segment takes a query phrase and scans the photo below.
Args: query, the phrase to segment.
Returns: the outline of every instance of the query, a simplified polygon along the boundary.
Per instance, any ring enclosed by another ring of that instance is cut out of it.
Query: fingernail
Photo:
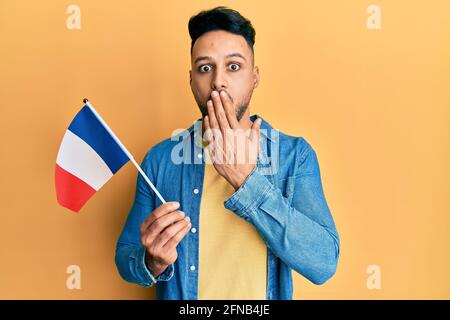
[[[190,222],[190,217],[188,216],[184,218],[186,219],[185,220],[188,222]]]
[[[220,94],[222,97],[226,97],[226,95],[225,91],[221,91]]]
[[[210,100],[208,100],[207,103],[207,105],[212,105],[212,101]]]
[[[212,91],[211,96],[213,97],[217,97],[218,96],[218,92],[216,91]]]
[[[180,205],[179,202],[173,202],[173,206],[176,210]]]

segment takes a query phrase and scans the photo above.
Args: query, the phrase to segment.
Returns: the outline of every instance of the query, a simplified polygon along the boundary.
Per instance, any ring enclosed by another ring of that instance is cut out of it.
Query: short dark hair
[[[201,11],[196,15],[191,17],[188,24],[189,33],[191,38],[191,55],[195,41],[201,36],[209,31],[222,30],[238,35],[243,36],[253,52],[253,48],[255,41],[255,37],[256,33],[250,21],[244,17],[237,11],[223,6],[220,6],[212,9]]]

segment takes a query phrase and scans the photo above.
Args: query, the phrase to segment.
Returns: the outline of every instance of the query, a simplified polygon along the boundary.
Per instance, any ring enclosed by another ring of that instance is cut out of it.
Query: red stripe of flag
[[[88,184],[72,174],[62,168],[56,163],[55,176],[55,182],[57,197],[57,201],[63,206],[73,211],[78,212],[81,208],[89,199],[97,191]]]

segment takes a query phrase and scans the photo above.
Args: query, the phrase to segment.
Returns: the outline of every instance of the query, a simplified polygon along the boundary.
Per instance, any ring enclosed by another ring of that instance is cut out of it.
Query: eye
[[[205,73],[211,70],[212,69],[210,65],[206,64],[207,65],[203,65],[199,67],[199,71],[202,73]]]
[[[240,69],[240,65],[236,63],[232,63],[229,65],[229,69],[233,71],[238,71]]]

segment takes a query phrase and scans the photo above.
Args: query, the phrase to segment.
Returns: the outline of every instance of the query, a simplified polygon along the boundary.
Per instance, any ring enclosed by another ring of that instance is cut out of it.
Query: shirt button
[[[197,231],[195,227],[191,229],[192,234],[193,233],[197,233],[195,232]]]
[[[199,192],[200,191],[196,188],[193,190],[194,194],[198,194]]]
[[[191,271],[195,271],[195,269],[196,269],[194,265],[193,264],[190,268]]]
[[[200,159],[202,158],[202,154],[200,153],[196,156]]]

